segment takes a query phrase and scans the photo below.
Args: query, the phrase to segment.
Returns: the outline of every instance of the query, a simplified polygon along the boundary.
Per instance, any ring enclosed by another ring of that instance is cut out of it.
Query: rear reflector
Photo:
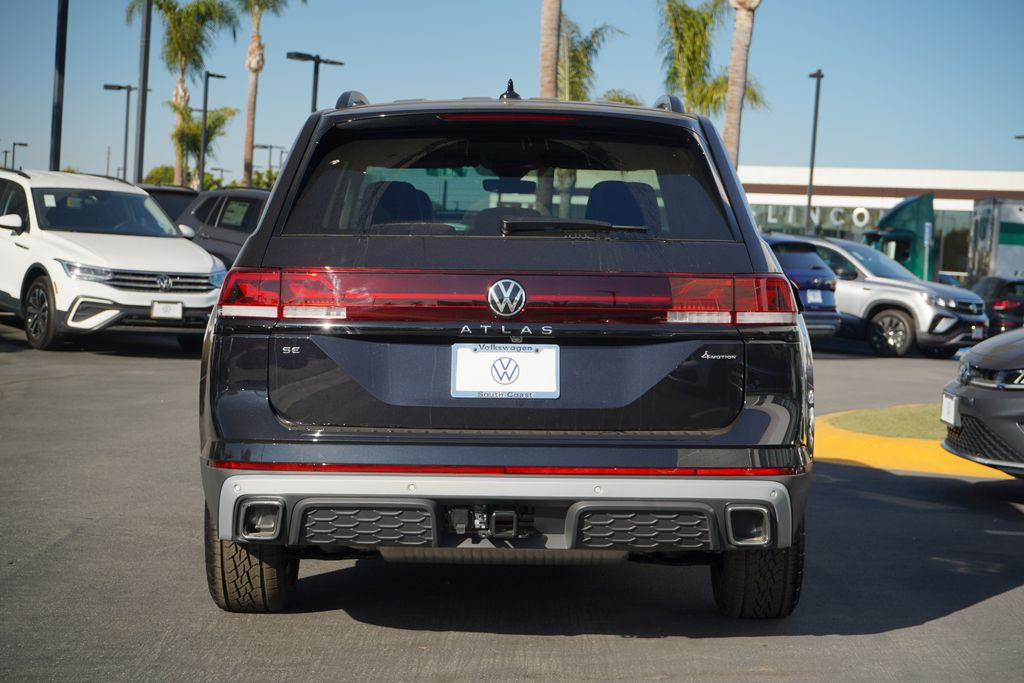
[[[526,306],[513,318],[500,318],[488,305],[487,292],[499,277],[489,274],[320,269],[234,269],[229,272],[221,292],[219,312],[222,317],[272,318],[281,320],[435,322],[499,322],[503,320],[524,324],[558,323],[744,325],[794,325],[796,309],[790,282],[780,274],[735,277],[730,275],[570,274],[502,273],[500,277],[515,278],[526,291]]]
[[[410,474],[520,475],[632,476],[788,476],[802,473],[804,468],[784,467],[730,468],[673,468],[611,467],[555,467],[533,466],[470,466],[366,464],[262,462],[210,460],[207,465],[218,469],[341,473]]]

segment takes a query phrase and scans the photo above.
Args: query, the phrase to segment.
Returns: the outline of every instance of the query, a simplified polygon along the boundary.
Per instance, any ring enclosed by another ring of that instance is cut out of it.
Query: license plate
[[[985,338],[985,332],[984,328],[978,327],[972,328],[971,337],[972,340],[981,340]]]
[[[151,307],[150,317],[153,319],[169,319],[180,320],[183,316],[183,304],[179,302],[154,302]]]
[[[823,297],[821,290],[810,289],[806,291],[808,303],[822,303]]]
[[[453,344],[452,349],[451,396],[458,398],[530,399],[558,399],[560,394],[559,379],[559,346],[550,344],[534,344],[481,343],[477,344]]]
[[[960,427],[960,419],[958,407],[958,397],[947,394],[943,394],[940,415],[941,421],[955,427]]]

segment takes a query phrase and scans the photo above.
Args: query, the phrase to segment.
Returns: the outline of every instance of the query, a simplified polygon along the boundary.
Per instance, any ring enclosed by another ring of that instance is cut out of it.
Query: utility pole
[[[29,143],[19,142],[13,142],[11,149],[11,169],[16,169],[16,151],[17,147],[27,147]]]
[[[152,0],[146,0],[145,7],[142,14],[142,22],[140,44],[140,65],[138,89],[139,93],[137,112],[135,162],[135,183],[141,183],[145,174],[144,166],[145,122],[147,103],[151,23],[152,13]]]
[[[67,38],[68,6],[68,0],[58,0],[57,28],[55,52],[55,66],[53,99],[51,119],[51,134],[49,171],[59,171],[60,167],[64,80]]]
[[[126,94],[125,121],[124,131],[123,170],[121,176],[123,180],[127,181],[128,154],[129,140],[130,108],[130,98],[132,91],[137,89],[130,85],[108,84],[103,85],[104,90],[113,91],[125,90]]]
[[[814,227],[811,215],[811,207],[813,192],[813,185],[816,145],[816,138],[818,122],[819,103],[821,82],[824,76],[823,71],[819,68],[808,76],[816,80],[815,91],[815,98],[813,120],[810,164],[805,222],[805,233],[809,235],[814,234]]]
[[[106,152],[106,158],[105,175],[109,177],[110,173],[110,159],[111,149],[110,145],[107,145]]]

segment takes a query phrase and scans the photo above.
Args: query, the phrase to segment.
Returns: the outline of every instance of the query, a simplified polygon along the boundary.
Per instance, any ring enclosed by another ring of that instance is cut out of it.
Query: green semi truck
[[[968,279],[971,284],[989,276],[1011,278],[1024,276],[1024,200],[990,199],[976,202],[972,217],[971,234],[968,258]]]

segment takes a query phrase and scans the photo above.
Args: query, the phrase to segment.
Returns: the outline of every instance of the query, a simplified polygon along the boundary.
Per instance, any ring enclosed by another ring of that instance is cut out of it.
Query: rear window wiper
[[[617,225],[609,222],[595,220],[547,217],[502,219],[502,234],[507,235],[526,232],[548,232],[564,230],[607,231],[622,231],[647,232],[648,228],[644,226],[630,225]]]

